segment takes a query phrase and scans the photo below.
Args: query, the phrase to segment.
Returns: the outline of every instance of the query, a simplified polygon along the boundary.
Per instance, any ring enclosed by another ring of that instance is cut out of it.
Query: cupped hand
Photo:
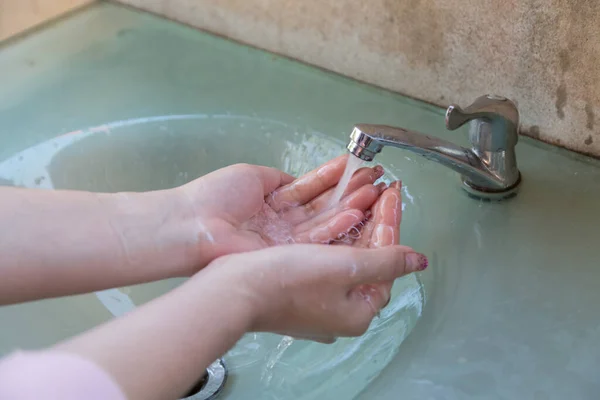
[[[194,265],[189,272],[191,274],[214,259],[227,254],[256,250],[275,245],[294,243],[328,243],[346,233],[366,219],[365,212],[370,209],[385,188],[385,184],[374,185],[375,181],[383,175],[383,169],[379,166],[372,168],[361,168],[354,174],[340,203],[330,209],[330,201],[334,194],[335,187],[343,174],[348,156],[344,155],[330,161],[298,179],[273,168],[243,164],[223,168],[176,189],[181,202],[180,221],[193,232],[197,242]]]
[[[216,260],[197,275],[202,279],[210,279],[215,286],[226,288],[228,299],[236,299],[251,309],[251,331],[266,331],[329,343],[330,338],[341,336],[360,336],[366,331],[374,317],[389,299],[382,291],[373,291],[365,295],[356,291],[359,286],[389,282],[408,273],[421,270],[426,266],[426,258],[408,247],[396,245],[372,249],[355,248],[347,246],[307,245],[286,245],[261,250],[250,253],[225,256]]]
[[[338,243],[360,248],[377,248],[386,246],[397,245],[400,241],[400,226],[402,218],[401,181],[395,181],[386,189],[367,212],[368,218],[365,222],[354,228],[340,239]],[[387,297],[386,305],[390,300],[393,281],[387,281],[362,285],[354,289],[357,294],[367,298],[374,293],[378,293],[381,296]],[[427,267],[426,259],[423,268]]]

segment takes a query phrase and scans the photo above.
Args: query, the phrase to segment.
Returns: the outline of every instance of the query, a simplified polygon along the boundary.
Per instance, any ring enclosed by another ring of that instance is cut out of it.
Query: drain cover
[[[222,359],[218,359],[209,366],[204,374],[200,379],[182,400],[210,400],[215,398],[220,393],[224,386],[227,376],[227,370]]]

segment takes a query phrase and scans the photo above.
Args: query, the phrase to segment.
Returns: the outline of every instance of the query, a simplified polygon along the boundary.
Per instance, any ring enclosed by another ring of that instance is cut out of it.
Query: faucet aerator
[[[373,161],[375,155],[381,151],[384,145],[376,139],[361,130],[361,126],[367,127],[370,125],[359,125],[361,124],[355,126],[350,136],[350,140],[347,146],[348,151],[355,156],[367,162]]]
[[[347,148],[350,153],[355,156],[364,161],[369,162],[373,161],[374,157],[375,157],[375,153],[372,152],[359,145],[353,141],[349,141]]]

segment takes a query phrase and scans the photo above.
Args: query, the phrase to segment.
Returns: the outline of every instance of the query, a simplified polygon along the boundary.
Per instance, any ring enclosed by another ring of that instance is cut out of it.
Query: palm
[[[335,159],[297,179],[279,171],[270,168],[246,165],[236,165],[221,169],[183,187],[195,210],[195,215],[199,217],[212,238],[215,256],[239,252],[250,251],[274,245],[290,243],[328,243],[343,235],[366,219],[365,214],[376,201],[386,184],[373,185],[383,173],[381,167],[363,168],[355,173],[339,205],[330,209],[329,204],[333,191],[344,171],[347,155]]]

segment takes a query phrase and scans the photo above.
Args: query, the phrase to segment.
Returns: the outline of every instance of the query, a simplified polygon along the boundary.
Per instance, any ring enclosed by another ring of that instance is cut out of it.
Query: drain
[[[227,370],[222,359],[218,359],[209,366],[203,375],[199,380],[181,400],[212,400],[220,393],[224,386],[227,376]]]

